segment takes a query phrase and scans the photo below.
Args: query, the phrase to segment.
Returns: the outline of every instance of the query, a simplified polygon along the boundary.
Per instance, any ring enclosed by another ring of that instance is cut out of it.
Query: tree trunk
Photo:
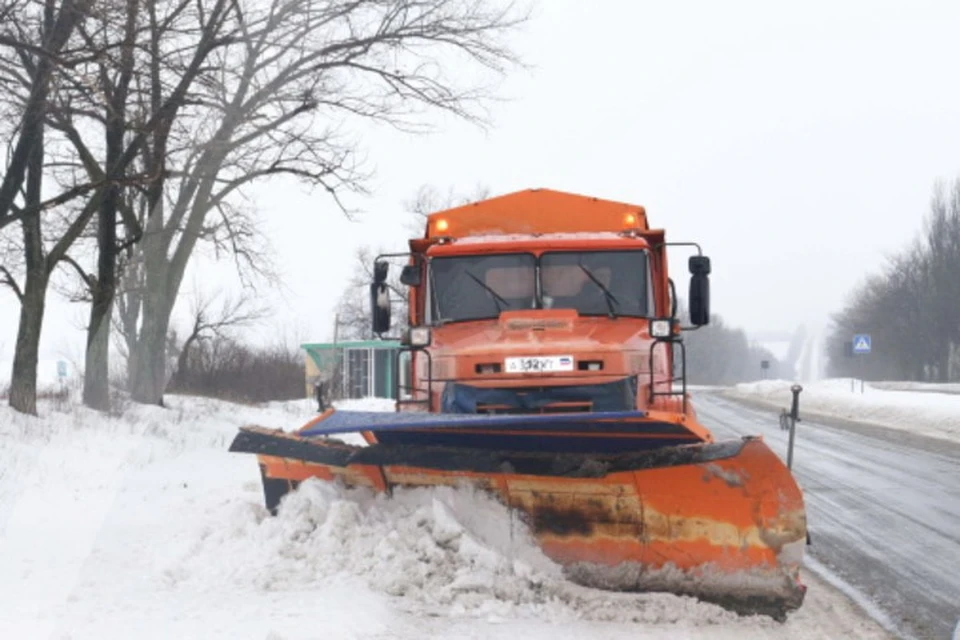
[[[149,174],[159,176],[147,187],[147,217],[144,236],[138,248],[142,252],[141,295],[138,306],[142,317],[142,324],[130,353],[135,366],[132,372],[131,397],[135,402],[162,406],[166,382],[166,341],[169,324],[169,312],[161,313],[166,306],[167,289],[162,270],[166,260],[167,234],[163,228],[166,149],[172,119],[152,131],[152,145],[144,145],[143,156],[145,169]],[[158,20],[153,3],[147,3],[151,27],[150,100],[155,113],[161,109],[163,85],[161,79]]]
[[[92,292],[91,314],[88,329],[83,398],[84,405],[97,410],[106,411],[110,409],[109,386],[109,351],[110,323],[113,307],[116,279],[117,246],[116,233],[116,220],[118,189],[117,185],[109,185],[107,189],[98,217],[98,278]]]
[[[949,342],[940,351],[938,355],[938,382],[944,383],[949,382],[949,371],[950,355]]]
[[[134,374],[132,389],[132,400],[145,404],[162,405],[163,395],[166,385],[166,336],[169,318],[162,310],[145,301],[143,312],[143,321],[136,345],[135,357],[137,364]]]
[[[112,295],[104,295],[97,290],[94,294],[94,299],[91,309],[90,323],[88,327],[84,377],[83,402],[88,407],[102,411],[108,411],[110,407],[109,388],[109,355],[110,313],[112,309]]]
[[[189,361],[190,349],[197,338],[197,334],[195,333],[186,339],[178,355],[176,369],[172,377],[171,382],[175,382],[182,386],[186,383],[189,373]]]
[[[36,415],[37,369],[39,354],[39,343],[45,305],[45,297],[50,271],[43,244],[40,215],[26,217],[22,222],[23,245],[26,267],[26,278],[21,303],[21,311],[11,383],[10,406],[20,412]],[[27,206],[37,206],[41,198],[44,152],[44,131],[42,125],[36,133],[27,168],[25,202]]]
[[[110,409],[109,386],[109,350],[110,324],[116,287],[117,254],[118,250],[116,237],[118,186],[108,185],[98,217],[98,277],[93,288],[90,321],[88,329],[83,398],[84,405],[97,410],[106,411]],[[108,145],[116,154],[116,142],[108,132]],[[108,159],[112,159],[112,153],[108,147]]]
[[[37,369],[39,354],[39,344],[45,305],[45,300],[48,278],[45,267],[33,268],[28,271],[21,305],[21,311],[13,364],[9,403],[11,407],[19,412],[36,415],[37,383]]]
[[[117,243],[117,218],[121,193],[120,183],[127,173],[127,167],[124,137],[126,131],[127,97],[133,73],[135,45],[139,4],[138,0],[127,0],[124,43],[120,52],[120,65],[116,83],[111,89],[105,124],[105,166],[108,182],[99,209],[97,238],[98,252],[98,270],[91,311],[91,321],[88,328],[87,357],[84,386],[84,403],[89,407],[101,410],[109,410],[109,349],[110,327],[116,290],[118,257],[120,249]]]

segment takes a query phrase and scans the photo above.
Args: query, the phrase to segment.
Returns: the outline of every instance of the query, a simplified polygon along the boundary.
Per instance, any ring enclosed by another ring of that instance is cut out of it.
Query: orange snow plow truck
[[[643,206],[535,188],[429,214],[424,237],[409,240],[409,253],[377,256],[370,291],[373,331],[383,339],[392,332],[388,258],[403,260],[399,281],[408,291],[407,327],[402,332],[396,368],[396,412],[327,410],[294,432],[244,426],[229,450],[257,454],[267,506],[275,514],[281,498],[308,477],[389,493],[393,487],[429,487],[468,483],[486,490],[517,512],[547,556],[559,563],[570,580],[592,587],[636,591],[664,591],[695,596],[742,613],[762,613],[781,620],[802,603],[805,589],[798,576],[807,535],[803,495],[787,467],[759,436],[719,441],[699,422],[687,390],[683,332],[709,324],[709,260],[694,243],[668,243],[663,230],[650,228]],[[688,322],[678,319],[676,289],[668,271],[666,248],[675,244],[689,247]],[[361,433],[366,446],[346,445],[337,435]]]

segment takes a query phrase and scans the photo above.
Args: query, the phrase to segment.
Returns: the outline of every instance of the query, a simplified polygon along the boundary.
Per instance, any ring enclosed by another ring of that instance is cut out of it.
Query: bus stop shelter
[[[366,341],[350,341],[334,343],[309,343],[300,345],[305,352],[306,390],[307,397],[315,396],[315,385],[319,382],[324,383],[329,399],[356,399],[370,397],[396,399],[396,385],[394,375],[400,344],[395,341],[370,340]]]

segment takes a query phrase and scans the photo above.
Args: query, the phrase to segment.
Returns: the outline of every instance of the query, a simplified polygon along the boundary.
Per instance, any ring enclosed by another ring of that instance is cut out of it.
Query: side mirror
[[[405,285],[416,287],[421,285],[421,271],[419,266],[415,264],[416,265],[407,265],[402,268],[400,278],[400,282]]]
[[[389,331],[391,324],[391,305],[389,287],[383,282],[373,282],[370,286],[370,295],[372,322],[372,330],[374,334],[380,335]]]
[[[709,287],[710,259],[705,256],[690,256],[689,261],[689,268],[691,275],[689,294],[689,309],[691,324],[695,326],[701,326],[708,325],[710,314]]]
[[[389,263],[384,261],[374,262],[373,274],[374,284],[382,284],[386,282],[389,267]]]

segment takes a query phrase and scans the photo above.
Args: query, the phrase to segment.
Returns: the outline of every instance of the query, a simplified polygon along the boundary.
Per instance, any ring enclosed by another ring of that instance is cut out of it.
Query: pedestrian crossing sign
[[[872,345],[871,342],[871,336],[868,334],[856,334],[853,338],[853,352],[856,354],[866,354],[871,352]]]

